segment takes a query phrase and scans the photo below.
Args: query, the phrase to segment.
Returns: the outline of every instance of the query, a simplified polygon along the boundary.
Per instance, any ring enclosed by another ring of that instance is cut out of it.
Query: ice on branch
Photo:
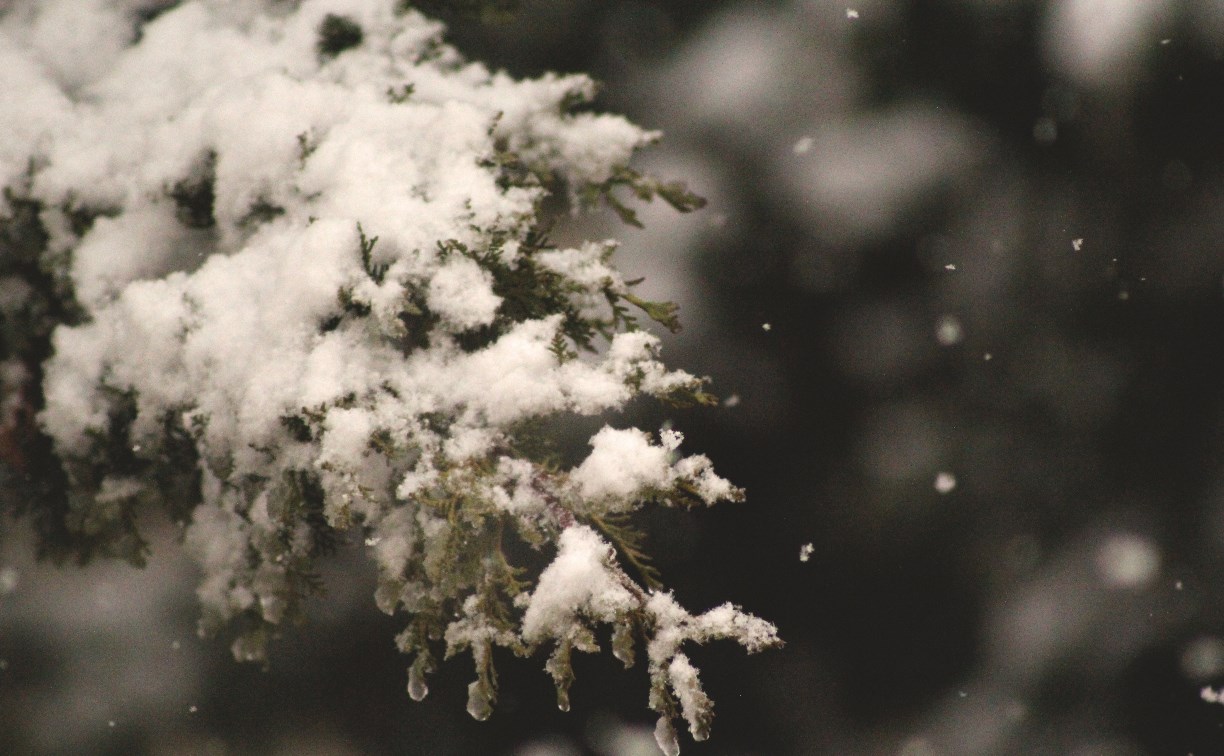
[[[438,654],[470,653],[476,666],[468,710],[482,720],[496,703],[495,647],[523,654],[550,645],[547,666],[567,707],[571,650],[595,650],[597,625],[611,625],[613,653],[630,664],[637,644],[647,649],[652,685],[650,700],[674,748],[674,717],[705,738],[713,709],[681,644],[729,637],[752,651],[779,644],[772,626],[729,605],[692,616],[661,590],[628,515],[645,504],[685,505],[743,498],[701,455],[682,456],[679,432],[605,428],[593,436],[587,459],[568,469],[555,464],[539,421],[556,413],[602,416],[644,393],[673,404],[717,404],[698,378],[661,364],[658,339],[641,328],[643,319],[678,329],[674,305],[641,299],[611,262],[616,243],[602,240],[560,250],[548,241],[544,198],[559,195],[579,211],[603,204],[635,224],[628,201],[660,197],[684,212],[702,205],[681,183],[662,183],[628,167],[634,151],[659,137],[615,116],[576,111],[595,91],[587,77],[550,75],[522,82],[467,61],[443,42],[441,26],[393,0],[305,0],[301,3],[137,0],[18,0],[0,11],[0,464],[5,475],[4,502],[29,515],[53,558],[144,557],[138,514],[161,504],[185,527],[185,545],[200,561],[201,632],[231,633],[237,658],[263,660],[268,642],[320,586],[316,562],[337,548],[364,543],[380,572],[375,604],[406,621],[396,643],[409,656],[408,694],[423,699]],[[555,558],[537,577],[513,563],[504,547],[516,539]]]

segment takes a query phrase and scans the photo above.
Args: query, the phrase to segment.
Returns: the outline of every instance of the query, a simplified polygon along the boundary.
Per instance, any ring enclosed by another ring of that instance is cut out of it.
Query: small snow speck
[[[741,402],[741,397],[737,394],[732,394],[723,401],[723,407],[732,408],[738,406]]]
[[[1166,38],[1161,40],[1160,39],[1160,44],[1163,45],[1167,45],[1171,43],[1171,38]]]
[[[955,477],[952,473],[946,472],[939,472],[936,477],[934,483],[934,487],[937,492],[941,494],[947,494],[956,488],[957,482]]]
[[[1130,295],[1129,290],[1123,289],[1118,292],[1117,298],[1121,301],[1126,301],[1130,299]]]
[[[761,325],[762,330],[766,332],[768,332],[772,330],[772,326],[770,323],[766,322]]]
[[[1072,240],[1072,247],[1074,251],[1078,251],[1082,250],[1084,242],[1084,238],[1077,238]]]
[[[377,545],[381,540],[380,538],[376,537],[370,537],[365,539],[365,545],[372,547]]]
[[[1184,586],[1183,581],[1177,580],[1174,584],[1175,590],[1180,591],[1184,590]]]
[[[1200,696],[1204,702],[1224,704],[1224,688],[1217,691],[1208,686],[1200,690]]]
[[[807,562],[809,561],[814,550],[814,545],[811,543],[807,543],[800,547],[799,560],[802,562]]]
[[[117,725],[116,724],[115,720],[109,720],[108,723],[108,727],[113,728]]]
[[[963,327],[959,319],[951,315],[945,315],[940,320],[937,326],[936,335],[938,342],[943,346],[951,346],[961,342],[964,336]]]
[[[198,712],[198,708],[196,705],[192,705],[188,707],[188,712],[193,714]]]
[[[0,672],[7,670],[9,666],[9,663],[7,659],[0,659]]]
[[[859,11],[855,9],[851,8],[846,8],[846,18],[853,20],[859,18]]]
[[[808,153],[811,149],[814,143],[813,137],[806,136],[801,138],[794,144],[793,149],[794,154],[799,155]]]
[[[987,352],[983,354],[983,360],[986,361],[990,361],[994,358],[993,357],[992,353],[988,352]]]
[[[957,268],[955,264],[947,264],[943,267],[948,271],[955,271]]]
[[[181,649],[181,643],[178,639],[171,642],[171,649],[177,651]]]

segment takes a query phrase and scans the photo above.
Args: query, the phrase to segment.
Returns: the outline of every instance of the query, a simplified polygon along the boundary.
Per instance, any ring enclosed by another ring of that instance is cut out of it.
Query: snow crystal
[[[1083,238],[1077,238],[1072,240],[1072,247],[1074,251],[1079,251],[1083,248],[1084,240]]]
[[[814,139],[808,135],[799,139],[793,146],[792,150],[794,154],[799,155],[805,154],[811,150],[814,144]]]
[[[811,543],[807,543],[800,547],[799,560],[805,563],[809,561],[814,551],[814,545]]]

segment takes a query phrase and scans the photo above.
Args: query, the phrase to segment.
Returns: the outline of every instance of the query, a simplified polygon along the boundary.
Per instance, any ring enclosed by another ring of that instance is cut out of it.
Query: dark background
[[[681,744],[686,754],[1224,754],[1224,707],[1200,700],[1200,688],[1224,683],[1224,154],[1224,3],[1213,0],[917,0],[742,2],[531,0],[499,24],[450,13],[451,40],[470,57],[517,74],[587,71],[604,84],[597,105],[667,134],[640,167],[688,183],[711,203],[692,217],[652,207],[640,233],[607,218],[567,220],[560,238],[620,237],[626,275],[647,275],[643,293],[679,300],[686,331],[666,341],[668,363],[711,378],[726,407],[687,412],[635,406],[628,419],[647,427],[671,420],[750,500],[697,513],[650,513],[651,551],[682,604],[698,610],[729,600],[777,623],[787,647],[751,658],[727,644],[692,651],[717,711],[711,742]],[[444,666],[424,704],[407,700],[405,664],[390,641],[401,625],[373,608],[371,577],[354,545],[328,570],[334,589],[305,627],[288,630],[266,670],[233,664],[223,643],[195,639],[191,566],[177,560],[168,530],[152,576],[109,565],[70,575],[28,564],[17,545],[0,554],[15,584],[0,600],[0,748],[124,753],[651,754],[644,669],[622,670],[610,654],[579,660],[571,713],[558,713],[542,660],[499,659],[501,701],[489,722],[472,722],[463,711],[471,669],[462,657]],[[952,491],[935,490],[940,472],[955,476]]]

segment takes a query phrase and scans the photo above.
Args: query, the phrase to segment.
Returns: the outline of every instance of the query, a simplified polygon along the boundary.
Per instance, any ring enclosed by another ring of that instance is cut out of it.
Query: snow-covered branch
[[[565,470],[540,452],[532,422],[559,413],[600,416],[643,394],[678,403],[710,403],[701,380],[660,363],[658,340],[637,325],[642,316],[675,327],[674,308],[640,299],[612,264],[612,241],[558,250],[548,240],[544,197],[564,196],[577,207],[603,202],[635,221],[617,191],[665,199],[684,211],[701,204],[680,185],[660,183],[627,168],[633,152],[658,137],[616,116],[574,112],[594,91],[587,77],[550,75],[521,82],[466,61],[441,41],[442,27],[396,2],[309,0],[300,3],[96,2],[69,19],[28,2],[0,17],[0,356],[3,373],[0,460],[26,482],[16,499],[39,527],[50,555],[144,557],[137,516],[142,506],[161,504],[184,523],[186,545],[200,562],[201,631],[233,630],[235,657],[264,660],[267,641],[319,584],[315,563],[357,531],[379,567],[378,607],[408,619],[398,645],[412,657],[408,692],[421,699],[438,650],[472,652],[477,672],[468,709],[482,720],[496,700],[493,647],[524,653],[546,643],[555,648],[547,664],[566,706],[570,650],[595,650],[595,623],[612,625],[615,654],[629,663],[637,640],[647,649],[661,746],[675,752],[673,717],[684,717],[694,738],[707,736],[711,707],[680,644],[729,637],[753,651],[779,644],[773,627],[729,605],[691,616],[667,593],[634,583],[616,557],[643,570],[644,557],[624,517],[644,504],[707,504],[743,496],[701,456],[679,457],[680,433],[603,428],[584,462]],[[505,556],[511,538],[556,556],[534,580]]]

